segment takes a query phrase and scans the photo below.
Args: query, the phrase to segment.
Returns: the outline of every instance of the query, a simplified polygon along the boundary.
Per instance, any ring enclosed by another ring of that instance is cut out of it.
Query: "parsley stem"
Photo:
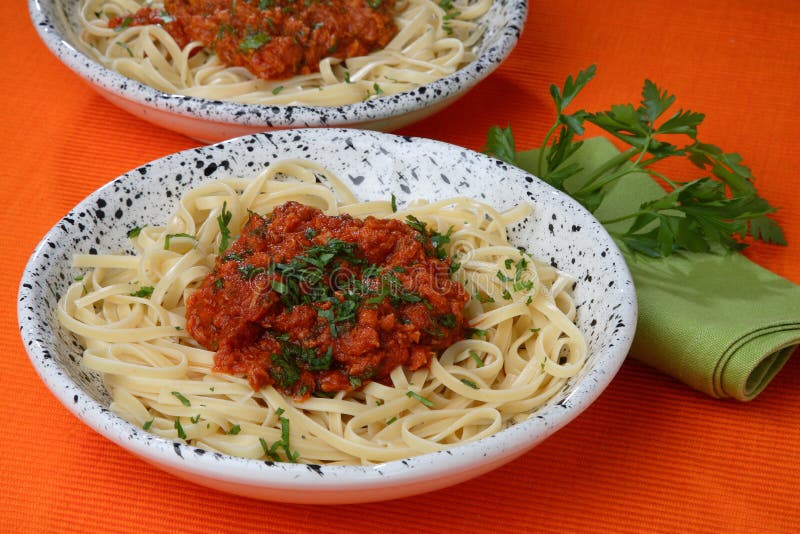
[[[594,183],[610,170],[615,169],[626,162],[636,154],[640,152],[641,149],[637,147],[633,147],[612,158],[595,170],[577,193],[585,193],[593,191],[598,187],[593,187]],[[603,185],[619,177],[614,176],[611,180],[604,181]]]
[[[680,186],[661,173],[653,170],[648,170],[647,172],[654,176],[659,178],[669,185],[673,190],[678,189]],[[639,166],[646,167],[653,159],[644,162]]]
[[[538,157],[537,168],[537,176],[543,177],[543,172],[544,156],[547,151],[547,147],[550,139],[558,127],[560,122],[556,121],[551,127],[547,133],[541,146]]]
[[[649,211],[638,211],[633,213],[626,215],[610,219],[602,220],[600,222],[602,225],[606,225],[627,220],[633,218],[637,217],[646,213],[652,213]]]
[[[634,164],[634,166],[630,167],[609,175],[601,180],[597,181],[591,186],[585,185],[582,188],[575,192],[576,195],[589,194],[628,174],[639,172],[646,172]]]

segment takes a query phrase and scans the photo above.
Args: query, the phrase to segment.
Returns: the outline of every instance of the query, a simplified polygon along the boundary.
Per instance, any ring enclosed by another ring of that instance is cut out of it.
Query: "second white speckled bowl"
[[[487,29],[478,47],[476,59],[453,74],[413,90],[363,102],[333,107],[286,105],[276,106],[240,104],[164,93],[100,65],[82,52],[78,43],[77,0],[27,0],[31,18],[42,40],[52,53],[111,102],[144,120],[206,142],[214,142],[238,136],[275,129],[336,126],[361,128],[382,131],[392,131],[417,121],[445,108],[495,70],[516,45],[527,16],[527,0],[495,0],[490,10],[479,21]]]

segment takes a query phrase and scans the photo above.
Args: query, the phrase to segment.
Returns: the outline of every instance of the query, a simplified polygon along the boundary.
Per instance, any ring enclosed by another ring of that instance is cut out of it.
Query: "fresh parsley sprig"
[[[747,237],[773,244],[786,244],[783,231],[769,215],[777,210],[756,192],[750,170],[742,164],[742,157],[736,153],[727,153],[718,147],[698,140],[698,128],[704,119],[704,114],[682,109],[668,114],[677,98],[648,79],[644,83],[641,101],[638,106],[632,104],[612,105],[609,110],[592,113],[582,110],[566,113],[568,107],[597,72],[593,65],[574,76],[568,76],[561,88],[552,84],[549,90],[558,116],[541,144],[535,162],[526,164],[518,158],[511,128],[492,127],[487,134],[487,152],[502,160],[521,167],[568,194],[594,213],[602,203],[612,184],[629,173],[644,172],[666,188],[664,197],[641,204],[637,210],[622,216],[600,221],[606,225],[613,225],[612,234],[630,250],[653,257],[666,257],[677,251],[707,252],[719,246],[732,250],[742,250]],[[592,123],[629,147],[596,167],[578,184],[569,179],[585,170],[572,156],[582,147],[585,122]],[[664,158],[687,157],[696,167],[711,174],[686,182],[674,182],[651,167]],[[626,229],[620,231],[618,223],[627,222]]]

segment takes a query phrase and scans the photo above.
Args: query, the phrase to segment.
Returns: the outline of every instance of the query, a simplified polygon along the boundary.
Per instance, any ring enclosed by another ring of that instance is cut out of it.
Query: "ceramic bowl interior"
[[[252,133],[276,129],[335,126],[359,128],[382,131],[393,131],[433,114],[450,104],[497,68],[516,45],[527,16],[527,0],[494,0],[492,7],[479,21],[486,29],[476,51],[476,59],[451,75],[413,90],[367,101],[335,107],[287,105],[247,105],[164,93],[102,66],[81,51],[77,0],[28,0],[31,18],[42,40],[52,53],[111,102],[145,120],[203,141],[214,142]]]
[[[480,475],[521,455],[571,421],[597,398],[621,366],[631,343],[636,324],[636,302],[633,284],[622,256],[602,226],[576,202],[525,172],[478,153],[436,141],[361,130],[341,129],[307,129],[266,132],[175,154],[130,171],[91,194],[51,229],[34,252],[20,282],[18,312],[22,338],[37,371],[49,389],[77,418],[115,443],[171,473],[214,488],[253,497],[282,501],[314,503],[348,503],[390,499],[437,489]],[[56,301],[76,276],[69,262],[73,254],[129,249],[127,229],[146,224],[162,224],[175,208],[179,195],[201,183],[227,176],[251,177],[275,158],[307,157],[335,172],[361,200],[387,199],[394,192],[400,205],[413,198],[439,199],[462,195],[481,199],[502,210],[527,200],[534,205],[534,214],[510,229],[510,239],[539,258],[574,276],[579,328],[585,333],[589,348],[588,361],[578,376],[571,379],[557,395],[525,421],[482,440],[443,451],[372,466],[318,466],[246,460],[209,452],[150,434],[122,420],[108,410],[109,398],[100,378],[80,367],[81,347],[73,336],[61,329],[55,316]]]

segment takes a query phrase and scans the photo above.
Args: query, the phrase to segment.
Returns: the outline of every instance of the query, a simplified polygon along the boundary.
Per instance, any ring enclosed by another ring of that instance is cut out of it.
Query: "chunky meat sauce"
[[[450,278],[451,263],[441,246],[449,240],[448,235],[430,232],[422,222],[411,218],[406,222],[368,217],[362,220],[345,215],[328,217],[319,210],[292,201],[276,208],[270,218],[252,214],[237,240],[218,257],[214,269],[187,302],[187,330],[203,347],[216,351],[214,372],[245,375],[253,390],[269,384],[298,399],[357,389],[371,380],[387,384],[391,371],[400,365],[412,371],[427,366],[436,352],[465,337],[464,307],[469,297],[463,286]]]
[[[277,80],[318,71],[318,62],[325,57],[345,58],[363,55],[386,46],[397,32],[393,14],[394,0],[165,0],[164,10],[146,7],[131,15],[115,17],[109,21],[110,28],[122,28],[134,25],[161,24],[182,47],[192,41],[199,41],[208,49],[214,51],[223,63],[230,66],[241,66],[260,78]]]

